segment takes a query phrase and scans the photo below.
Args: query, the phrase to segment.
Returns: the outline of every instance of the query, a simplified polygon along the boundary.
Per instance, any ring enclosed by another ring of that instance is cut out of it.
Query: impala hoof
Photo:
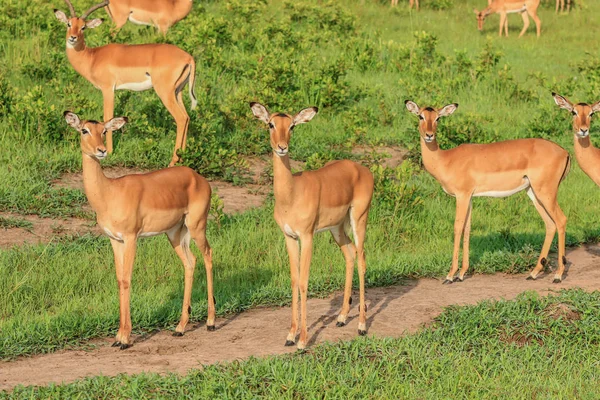
[[[130,344],[121,344],[120,346],[120,350],[125,350],[133,346]]]
[[[458,276],[454,278],[453,281],[454,282],[463,282],[464,280],[464,278],[461,278]]]
[[[556,283],[561,283],[562,279],[561,281],[561,278],[554,278],[553,281],[553,283],[558,284]]]
[[[528,280],[536,280],[536,278],[531,275],[530,275],[525,279]]]
[[[339,321],[336,323],[336,327],[342,327],[346,325],[346,323],[344,322]]]
[[[453,282],[453,280],[447,279],[445,279],[442,284],[452,284]]]
[[[213,325],[207,325],[207,331],[215,331],[216,329],[217,328]]]
[[[368,333],[366,332],[368,331],[364,330],[359,329],[358,332],[358,333],[360,336],[364,336]]]
[[[286,339],[285,346],[290,347],[290,346],[294,346],[295,343],[293,341],[287,340]]]
[[[118,347],[122,344],[121,343],[120,341],[116,341],[110,346],[113,347]]]
[[[183,332],[173,332],[172,336],[177,337],[182,337],[184,335]]]

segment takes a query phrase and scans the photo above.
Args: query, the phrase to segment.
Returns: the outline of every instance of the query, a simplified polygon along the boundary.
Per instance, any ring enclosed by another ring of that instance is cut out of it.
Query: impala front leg
[[[298,342],[297,347],[300,351],[306,347],[307,339],[307,294],[311,261],[313,248],[313,235],[306,235],[301,238],[301,249],[300,272],[299,288],[301,300],[301,320],[299,341]]]
[[[461,239],[465,223],[471,200],[470,196],[456,196],[456,213],[454,227],[454,246],[451,270],[443,283],[448,284],[453,282],[454,276],[458,269],[458,265]]]
[[[460,282],[464,281],[464,277],[469,267],[469,254],[470,236],[471,226],[472,204],[472,199],[470,200],[467,215],[466,221],[464,229],[463,240],[463,254],[462,267],[457,278],[454,280]]]
[[[114,108],[114,88],[113,87],[102,90],[103,96],[104,120],[105,123],[113,118]],[[113,151],[113,147],[112,130],[106,130],[106,145],[108,153],[111,154]]]
[[[291,327],[284,346],[291,346],[295,344],[298,327],[298,302],[299,280],[299,259],[300,255],[299,248],[299,244],[297,240],[286,235],[286,245],[288,253],[290,265],[290,270],[292,293],[292,316]]]
[[[500,24],[499,35],[501,38],[503,30],[505,26],[506,20],[507,18],[506,13],[500,13]],[[508,34],[507,35],[508,37]]]
[[[123,246],[124,250],[123,257],[123,261],[121,271],[117,271],[117,275],[119,290],[120,314],[120,327],[117,336],[119,344],[114,343],[113,346],[119,345],[121,350],[131,347],[130,338],[132,327],[130,312],[130,293],[131,279],[137,244],[135,235],[125,238]]]

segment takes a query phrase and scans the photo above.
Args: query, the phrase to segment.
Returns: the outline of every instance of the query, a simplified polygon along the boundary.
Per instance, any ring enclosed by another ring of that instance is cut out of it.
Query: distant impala
[[[482,31],[485,18],[490,15],[496,13],[500,14],[500,25],[499,34],[501,37],[503,28],[507,37],[508,35],[508,31],[507,14],[512,13],[520,13],[522,17],[524,25],[519,37],[523,36],[529,26],[529,20],[528,15],[531,16],[536,24],[537,36],[539,37],[541,33],[541,21],[537,15],[537,9],[541,0],[488,0],[488,7],[481,11],[474,9],[478,22],[478,29]]]
[[[111,0],[107,7],[108,13],[116,25],[119,30],[128,20],[135,24],[142,25],[149,25],[157,27],[161,33],[166,34],[169,28],[187,16],[192,8],[193,0]]]

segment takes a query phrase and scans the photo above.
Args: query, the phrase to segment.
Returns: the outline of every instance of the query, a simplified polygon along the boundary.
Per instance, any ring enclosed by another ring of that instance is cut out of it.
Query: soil
[[[93,342],[93,350],[68,350],[0,363],[0,389],[8,390],[18,385],[45,385],[51,383],[71,382],[81,378],[100,375],[113,376],[122,373],[134,374],[143,372],[166,373],[171,372],[184,373],[192,368],[200,368],[206,364],[294,352],[296,347],[283,347],[292,315],[289,307],[276,308],[258,308],[225,318],[217,319],[215,332],[208,332],[203,323],[191,324],[183,337],[172,337],[170,331],[160,331],[144,337],[136,337],[132,348],[123,351],[110,347],[114,338],[104,338]],[[568,271],[562,284],[552,284],[553,274],[548,273],[533,281],[526,280],[526,275],[508,275],[504,274],[468,276],[464,282],[443,286],[440,280],[430,279],[410,280],[400,286],[367,289],[366,295],[368,308],[368,335],[380,337],[397,337],[420,329],[428,324],[448,306],[472,304],[488,299],[510,299],[527,290],[534,290],[544,295],[566,288],[580,287],[587,290],[596,290],[600,285],[600,245],[591,245],[568,251]],[[310,299],[308,303],[309,346],[327,341],[349,340],[357,336],[357,292],[353,294],[355,300],[346,327],[336,328],[336,319],[342,302],[342,292],[325,299]],[[546,311],[555,317],[578,318],[568,308],[558,307]],[[506,338],[511,341],[528,343],[529,338]]]

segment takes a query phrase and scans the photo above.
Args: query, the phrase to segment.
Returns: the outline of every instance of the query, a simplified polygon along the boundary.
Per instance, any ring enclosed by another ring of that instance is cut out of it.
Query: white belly
[[[526,5],[524,4],[522,8],[513,10],[509,10],[505,12],[508,14],[513,13],[521,13],[526,11],[527,9]]]
[[[476,193],[473,194],[474,197],[490,197],[501,198],[510,196],[516,193],[526,189],[530,187],[529,179],[525,177],[522,185],[510,190],[498,191],[491,191]]]
[[[138,237],[150,237],[159,235],[164,233],[166,232],[142,232],[138,234]]]
[[[133,17],[133,13],[130,13],[129,17],[129,21],[137,25],[141,25],[152,26],[152,24],[144,21],[137,20]]]
[[[123,90],[142,91],[147,90],[153,87],[151,77],[148,77],[148,79],[144,81],[140,82],[132,82],[126,83],[116,86],[117,91],[118,90]]]

